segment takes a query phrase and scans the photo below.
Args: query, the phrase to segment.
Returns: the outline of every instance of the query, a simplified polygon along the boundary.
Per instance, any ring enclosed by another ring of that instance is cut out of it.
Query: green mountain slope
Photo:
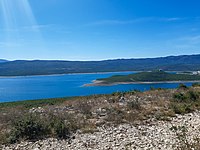
[[[118,59],[114,60],[94,61],[68,61],[46,60],[37,60],[29,61],[23,60],[11,61],[0,63],[0,76],[14,76],[37,75],[45,75],[58,74],[77,73],[81,73],[104,72],[127,71],[147,71],[159,69],[162,69],[166,71],[193,71],[200,70],[200,55],[185,55],[181,56],[174,56],[155,58],[132,59]]]

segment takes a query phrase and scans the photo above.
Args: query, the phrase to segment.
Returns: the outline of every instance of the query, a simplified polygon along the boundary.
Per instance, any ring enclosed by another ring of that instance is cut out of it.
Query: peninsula
[[[93,83],[84,85],[87,86],[99,86],[108,85],[121,84],[125,84],[144,83],[152,83],[171,82],[199,82],[200,80],[200,75],[182,74],[174,74],[162,71],[152,71],[150,72],[141,72],[133,74],[125,75],[115,75],[108,78],[101,78],[93,81]]]

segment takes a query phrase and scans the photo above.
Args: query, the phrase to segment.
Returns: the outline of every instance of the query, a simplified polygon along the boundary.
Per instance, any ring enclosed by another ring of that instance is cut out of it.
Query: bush
[[[11,143],[21,140],[19,139],[29,140],[33,140],[38,139],[43,137],[47,132],[46,128],[44,124],[40,118],[38,116],[31,114],[32,115],[27,115],[20,119],[15,121],[13,125],[13,127],[11,131],[10,137],[10,141]]]
[[[195,110],[194,109],[194,108],[192,104],[182,103],[173,102],[172,104],[171,102],[171,106],[170,106],[173,111],[177,114],[182,114],[189,113]]]
[[[184,114],[185,112],[185,108],[181,105],[177,103],[172,103],[171,106],[170,106],[173,111],[177,114]]]
[[[182,93],[175,93],[173,97],[180,102],[182,102],[186,101],[187,97]]]
[[[71,122],[67,122],[64,117],[56,115],[50,114],[46,114],[45,116],[41,116],[36,114],[30,114],[26,115],[20,119],[18,119],[12,124],[12,128],[10,133],[9,140],[10,143],[14,143],[18,141],[25,140],[36,140],[41,139],[45,137],[67,138],[69,138],[72,130],[72,132],[76,130],[74,126]]]
[[[185,85],[181,83],[180,83],[178,88],[181,89],[187,89],[189,88]]]
[[[174,112],[180,114],[189,113],[199,108],[200,104],[199,97],[200,99],[200,93],[195,91],[189,90],[191,91],[186,92],[185,94],[181,93],[177,93],[172,96],[176,99],[171,101],[171,107]]]
[[[199,100],[200,94],[198,92],[192,91],[188,91],[186,94],[180,93],[173,94],[175,95],[173,97],[177,100],[179,101],[177,102],[190,102],[188,103],[193,102],[194,102]]]
[[[51,120],[50,125],[49,127],[54,137],[55,136],[57,138],[68,138],[70,135],[70,131],[69,127],[65,124],[64,118],[60,117],[53,116],[53,118]]]
[[[198,92],[193,91],[189,91],[187,94],[189,99],[193,101],[197,101],[199,99],[199,95],[200,95]]]

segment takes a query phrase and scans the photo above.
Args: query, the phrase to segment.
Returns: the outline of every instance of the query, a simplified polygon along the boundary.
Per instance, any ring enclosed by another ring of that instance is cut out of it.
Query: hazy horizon
[[[63,59],[36,59],[38,58],[34,59],[12,59],[0,58],[0,60],[14,61],[19,60],[24,60],[31,61],[40,60],[53,61],[57,61],[55,60],[60,61],[100,61],[111,60],[126,59],[145,59],[158,58],[169,57],[184,56],[199,55],[200,55],[200,53],[198,54],[191,54],[175,55],[169,55],[163,56],[147,57],[135,57],[119,58],[111,58],[99,59],[93,60],[95,59],[87,60],[82,60],[76,59],[78,60]]]

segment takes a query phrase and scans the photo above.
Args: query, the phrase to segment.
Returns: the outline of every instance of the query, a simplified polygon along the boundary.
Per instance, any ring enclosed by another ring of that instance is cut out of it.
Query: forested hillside
[[[23,60],[10,61],[2,63],[0,63],[0,76],[11,76],[34,75],[46,75],[55,74],[78,73],[82,73],[103,72],[126,71],[147,71],[151,70],[162,69],[166,71],[191,71],[200,70],[200,55],[183,55],[181,56],[174,56],[154,58],[132,59],[118,59],[114,60],[94,61],[62,61],[52,60],[54,61],[48,60],[35,60],[31,61]]]

